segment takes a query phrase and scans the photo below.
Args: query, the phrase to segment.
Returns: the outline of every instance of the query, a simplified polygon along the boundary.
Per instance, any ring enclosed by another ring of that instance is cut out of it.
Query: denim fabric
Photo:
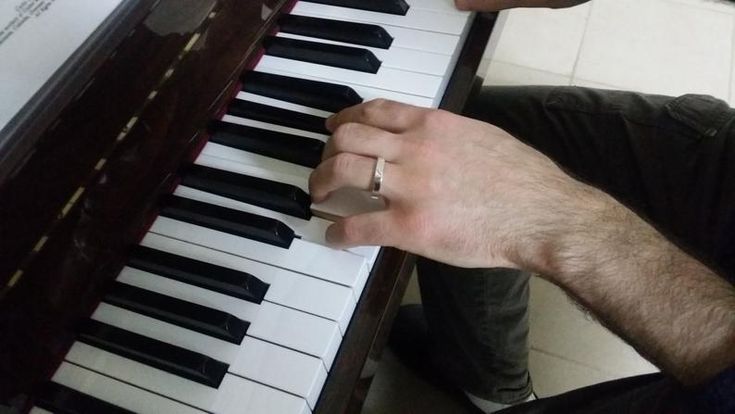
[[[547,155],[570,174],[609,193],[650,222],[671,240],[731,281],[735,281],[735,112],[722,101],[703,95],[685,95],[678,98],[572,87],[489,87],[474,96],[465,108],[465,114],[498,126]],[[509,269],[459,269],[422,259],[418,265],[419,279],[426,315],[435,344],[434,362],[462,388],[480,397],[506,403],[522,400],[532,389],[527,369],[528,355],[528,275]],[[667,396],[684,394],[677,391],[676,383],[662,375],[653,375],[571,392],[557,405],[531,404],[526,412],[588,412],[598,397],[595,412],[612,412],[624,407],[623,412],[664,412],[681,400]],[[678,404],[671,412],[680,412]]]
[[[433,362],[456,385],[478,397],[504,403],[513,403],[525,400],[532,391],[528,368],[528,320],[529,274],[510,269],[463,269],[420,258],[416,264],[424,311],[428,324],[433,346],[432,352]]]

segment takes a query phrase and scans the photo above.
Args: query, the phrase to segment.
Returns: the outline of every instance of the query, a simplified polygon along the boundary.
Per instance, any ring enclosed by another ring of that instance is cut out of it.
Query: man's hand
[[[569,7],[586,2],[587,0],[455,0],[456,7],[461,10],[478,11],[496,11],[519,7],[535,7],[558,8],[564,8]]]
[[[684,253],[638,216],[601,191],[574,180],[543,155],[494,126],[441,111],[423,109],[387,101],[373,101],[341,111],[326,122],[333,135],[325,149],[324,159],[310,177],[311,195],[318,202],[340,187],[369,188],[377,156],[387,160],[381,193],[386,197],[387,210],[340,219],[328,229],[327,240],[340,247],[368,244],[393,246],[451,264],[468,267],[514,267],[534,271],[566,290],[610,328],[664,370],[686,384],[698,384],[735,363],[735,288],[701,263]]]
[[[389,101],[378,100],[347,109],[331,118],[326,125],[334,134],[326,147],[323,162],[312,174],[310,183],[311,195],[318,203],[339,187],[369,188],[377,156],[386,159],[385,176],[381,192],[387,200],[388,210],[341,219],[328,229],[327,240],[342,247],[368,244],[393,246],[455,265],[469,267],[535,267],[535,261],[545,256],[546,244],[556,232],[575,226],[576,211],[591,207],[583,195],[591,189],[569,177],[546,157],[494,126],[445,112],[420,108]]]

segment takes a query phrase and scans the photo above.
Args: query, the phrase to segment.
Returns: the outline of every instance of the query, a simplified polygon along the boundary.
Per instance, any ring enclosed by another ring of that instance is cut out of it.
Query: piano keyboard
[[[331,221],[312,215],[323,207],[310,204],[307,178],[318,162],[329,134],[324,127],[325,118],[346,107],[377,97],[434,108],[440,101],[471,21],[469,13],[455,10],[452,0],[375,0],[301,0],[279,23],[280,31],[264,41],[265,53],[254,70],[242,75],[242,89],[220,120],[212,121],[210,139],[195,162],[181,171],[180,184],[163,203],[160,214],[92,315],[80,327],[79,336],[37,400],[32,412],[191,413],[309,413],[313,411],[380,248],[370,246],[337,251],[326,246],[324,234]]]

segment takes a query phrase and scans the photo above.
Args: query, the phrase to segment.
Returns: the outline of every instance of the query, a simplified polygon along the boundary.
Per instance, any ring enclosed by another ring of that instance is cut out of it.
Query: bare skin
[[[455,0],[456,7],[461,10],[484,11],[495,11],[518,7],[534,7],[557,8],[564,8],[587,2],[589,0]]]
[[[572,178],[542,154],[494,126],[446,112],[415,107],[389,101],[379,100],[346,109],[328,120],[327,127],[334,133],[324,152],[324,160],[310,177],[310,190],[315,202],[327,198],[331,192],[341,187],[369,188],[376,157],[386,158],[385,183],[381,191],[387,202],[387,210],[340,219],[328,229],[327,238],[334,246],[377,245],[393,246],[449,264],[466,267],[511,267],[537,272],[575,297],[608,326],[664,370],[686,384],[699,384],[735,363],[735,289],[709,269],[679,249],[639,217],[606,194]]]

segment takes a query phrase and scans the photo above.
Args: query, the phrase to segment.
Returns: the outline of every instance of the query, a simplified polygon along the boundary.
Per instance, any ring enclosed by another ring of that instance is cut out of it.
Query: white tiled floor
[[[677,95],[688,93],[710,94],[734,104],[735,100],[734,67],[735,7],[732,3],[716,0],[594,0],[576,7],[560,10],[536,9],[518,9],[504,13],[502,32],[494,34],[496,44],[488,50],[482,67],[487,69],[486,83],[514,85],[523,84],[575,85],[630,90],[656,94]]]
[[[714,0],[594,0],[576,8],[563,10],[519,9],[504,13],[500,20],[501,30],[495,31],[481,68],[487,84],[510,85],[573,85],[609,89],[620,89],[671,95],[690,93],[711,94],[735,105],[735,4]],[[654,367],[618,338],[576,307],[560,289],[536,277],[531,283],[531,348],[530,367],[536,391],[542,397],[606,380],[653,371]],[[455,402],[448,394],[413,376],[388,351],[380,368],[363,413],[375,414],[412,413],[468,413],[467,409]],[[414,280],[409,287],[404,303],[414,303],[421,300]]]

